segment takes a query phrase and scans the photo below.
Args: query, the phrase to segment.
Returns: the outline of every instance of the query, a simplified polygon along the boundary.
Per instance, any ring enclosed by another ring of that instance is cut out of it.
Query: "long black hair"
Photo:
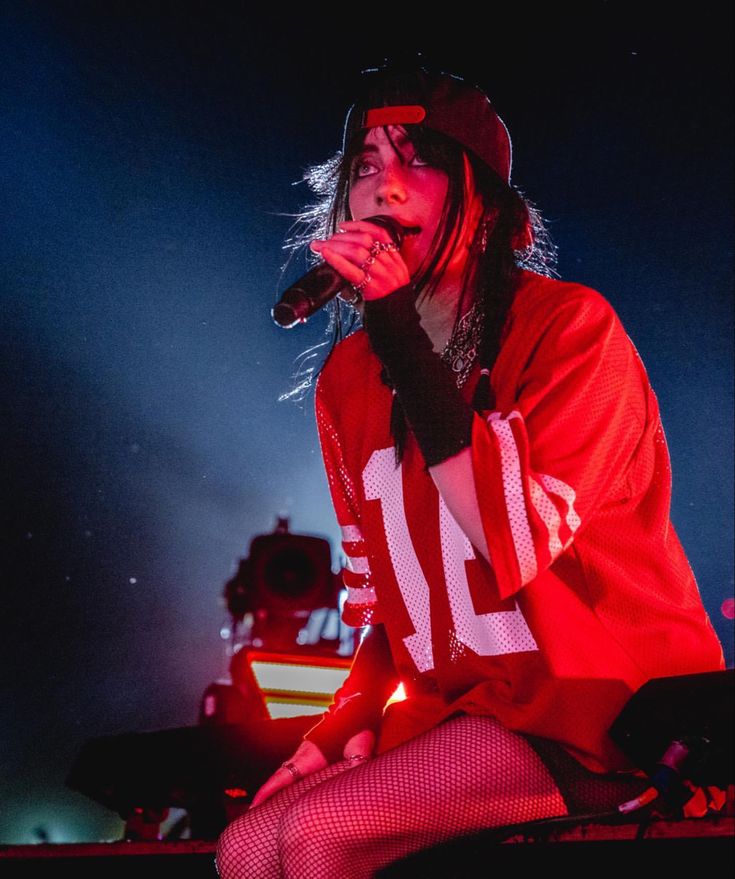
[[[479,359],[482,366],[491,369],[499,353],[505,321],[523,269],[549,276],[555,276],[556,250],[540,213],[515,186],[509,185],[479,159],[465,150],[453,139],[418,125],[404,125],[406,135],[423,161],[448,174],[448,189],[439,224],[428,253],[412,281],[418,296],[431,296],[441,277],[466,211],[464,155],[468,157],[473,171],[476,189],[483,201],[484,210],[472,243],[457,311],[457,321],[462,316],[465,302],[478,298],[483,312],[483,334]],[[306,169],[304,179],[317,199],[297,216],[284,247],[293,254],[301,252],[312,239],[332,237],[341,221],[350,219],[349,196],[354,164],[362,149],[366,131],[362,131],[344,149],[326,161]],[[336,344],[359,325],[359,313],[337,297],[328,305],[330,313],[326,341],[306,351],[297,362],[294,386],[280,399],[302,399],[312,386]],[[393,430],[399,456],[405,439],[405,425],[394,411]],[[486,401],[478,400],[478,408],[486,406]]]

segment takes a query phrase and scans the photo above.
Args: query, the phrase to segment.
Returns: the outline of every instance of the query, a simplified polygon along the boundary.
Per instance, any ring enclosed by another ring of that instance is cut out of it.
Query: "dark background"
[[[300,14],[256,12],[246,3],[171,3],[3,2],[0,34],[2,135],[0,141],[4,229],[0,238],[2,457],[7,519],[2,531],[0,842],[92,840],[120,836],[117,816],[63,786],[65,773],[84,742],[92,736],[193,724],[204,688],[226,670],[221,589],[255,534],[271,530],[277,513],[286,513],[295,531],[327,535],[336,549],[336,531],[319,457],[311,407],[278,402],[298,353],[321,339],[323,319],[287,333],[272,325],[268,311],[284,284],[281,247],[294,211],[310,199],[304,185],[293,186],[305,167],[334,153],[357,72],[397,52],[420,49],[439,66],[477,81],[491,96],[514,137],[514,180],[544,212],[560,250],[560,274],[601,290],[616,308],[643,357],[661,404],[674,471],[673,517],[732,667],[733,630],[721,607],[732,595],[732,26],[730,4],[524,4],[500,16],[490,4],[482,25],[453,4],[430,16],[420,4],[311,5]],[[305,265],[302,258],[284,277],[296,278]]]

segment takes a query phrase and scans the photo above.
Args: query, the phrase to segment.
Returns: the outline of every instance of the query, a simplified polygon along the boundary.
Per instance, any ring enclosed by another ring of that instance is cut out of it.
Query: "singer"
[[[364,90],[347,116],[342,151],[309,177],[324,200],[321,216],[311,213],[311,250],[343,278],[345,287],[331,307],[360,314],[362,326],[334,346],[316,382],[316,414],[326,471],[347,559],[345,622],[367,627],[349,676],[330,709],[220,838],[217,864],[222,879],[363,879],[402,855],[481,829],[547,817],[610,810],[646,787],[606,732],[630,696],[650,678],[723,669],[722,649],[703,607],[692,571],[670,521],[670,467],[658,406],[643,365],[610,304],[595,290],[553,277],[554,250],[539,214],[511,183],[511,142],[506,128],[485,94],[455,75],[381,70],[364,74]],[[384,215],[415,231],[398,245],[385,227],[369,221]],[[400,681],[407,698],[386,704]]]

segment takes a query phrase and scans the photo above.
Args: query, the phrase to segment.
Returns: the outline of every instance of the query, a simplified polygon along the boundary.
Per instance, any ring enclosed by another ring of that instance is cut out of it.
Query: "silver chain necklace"
[[[456,383],[458,388],[462,387],[466,381],[478,356],[483,332],[483,310],[479,300],[469,309],[456,325],[449,339],[441,353],[441,359],[448,364],[456,375]]]

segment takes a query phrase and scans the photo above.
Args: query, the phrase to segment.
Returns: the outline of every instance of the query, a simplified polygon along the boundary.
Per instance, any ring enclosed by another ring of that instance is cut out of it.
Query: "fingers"
[[[343,255],[339,249],[328,244],[321,244],[317,251],[327,263],[333,267],[346,281],[353,285],[359,284],[364,279],[364,273],[360,266],[364,260],[358,262]],[[311,249],[315,249],[313,245]]]
[[[326,240],[316,239],[310,245],[312,251],[320,254],[347,282],[358,288],[365,299],[380,298],[407,284],[410,279],[408,269],[398,250],[382,229],[380,239],[371,231],[347,230]],[[362,226],[370,230],[378,230],[371,224],[362,222]],[[385,246],[376,249],[376,244]],[[350,222],[351,227],[359,224]],[[388,241],[381,240],[387,237]]]
[[[352,765],[359,765],[370,758],[374,752],[376,740],[373,730],[363,730],[350,738],[345,745],[343,753],[345,758],[350,761]]]
[[[338,243],[342,245],[351,244],[362,248],[366,253],[362,255],[363,260],[376,241],[383,244],[394,244],[393,239],[386,228],[364,221],[345,221],[338,224],[336,233],[330,239],[316,239],[316,243]]]
[[[377,241],[388,243],[393,240],[387,229],[383,226],[377,225],[364,220],[356,221],[344,221],[338,224],[339,234],[354,233],[361,234],[369,236],[370,242]]]
[[[294,755],[275,771],[255,794],[249,807],[251,809],[257,807],[282,789],[292,784],[299,779],[324,768],[328,762],[318,747],[308,740],[301,743]],[[371,757],[375,749],[376,739],[373,730],[363,730],[350,738],[345,745],[343,753],[352,766],[357,766]],[[290,765],[292,769],[286,768]]]
[[[256,793],[249,807],[254,808],[266,800],[283,787],[287,786],[291,782],[287,779],[279,780],[276,776],[280,775],[281,769],[276,774],[266,781]]]
[[[295,754],[291,761],[287,761],[280,767],[276,771],[261,787],[254,796],[249,808],[254,808],[269,798],[282,789],[294,783],[294,782],[316,770],[310,766],[301,764],[301,767],[295,763],[296,756]]]
[[[284,762],[262,786],[255,794],[249,808],[254,808],[272,796],[283,788],[308,775],[323,768],[327,765],[327,761],[318,746],[307,740],[302,742],[292,757]]]
[[[310,249],[314,252],[324,256],[324,251],[328,250],[339,254],[357,266],[365,262],[369,257],[373,241],[365,240],[366,236],[342,235],[323,240],[317,239],[310,244]]]
[[[327,239],[316,239],[309,244],[312,251],[321,254],[326,247],[337,251],[340,255],[350,260],[354,265],[359,266],[370,258],[373,249],[376,243],[396,247],[386,229],[364,221],[346,221],[339,224],[337,233]],[[384,252],[396,252],[393,250]]]
[[[327,761],[318,746],[308,740],[303,740],[293,755],[281,765],[256,793],[250,806],[251,809],[263,802],[283,788],[308,775],[323,768],[327,765]]]
[[[376,242],[387,245],[393,244],[390,240],[384,241],[371,233],[358,231],[354,232],[339,232],[330,238],[326,239],[316,239],[309,244],[312,251],[321,254],[325,247],[336,249],[339,253],[358,265],[368,259]]]
[[[291,784],[295,781],[293,774],[283,767],[280,767],[261,787],[254,796],[249,808],[254,808],[272,796],[283,788]]]

